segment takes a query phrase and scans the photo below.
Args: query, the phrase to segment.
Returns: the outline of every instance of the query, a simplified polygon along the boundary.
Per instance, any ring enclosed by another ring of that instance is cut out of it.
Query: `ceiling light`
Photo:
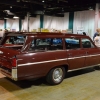
[[[43,0],[42,0],[42,2],[46,2]]]
[[[20,0],[17,0],[17,2],[20,2]]]
[[[3,10],[3,12],[7,12],[7,13],[11,11],[9,10]]]
[[[30,2],[30,0],[21,0],[24,2]]]
[[[9,7],[12,8],[12,6]]]
[[[12,17],[16,19],[20,17],[17,16]]]
[[[93,8],[91,7],[89,7],[89,10],[93,10]]]

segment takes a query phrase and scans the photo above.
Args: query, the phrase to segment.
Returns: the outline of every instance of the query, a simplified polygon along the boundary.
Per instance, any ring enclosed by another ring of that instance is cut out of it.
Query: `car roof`
[[[64,33],[50,32],[9,32],[6,34],[14,34],[12,35],[16,34],[20,34],[30,36],[51,36],[49,37],[53,36],[56,37],[54,36],[58,37],[62,36],[61,37],[67,36],[71,37],[69,36],[80,37],[89,37],[87,36],[82,34],[78,34],[68,33]]]

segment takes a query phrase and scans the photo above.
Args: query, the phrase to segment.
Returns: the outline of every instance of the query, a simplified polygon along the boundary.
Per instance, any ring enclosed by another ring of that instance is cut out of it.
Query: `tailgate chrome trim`
[[[17,68],[13,68],[11,72],[8,71],[2,68],[0,68],[0,72],[7,77],[11,78],[13,80],[17,81],[18,80],[17,73]]]

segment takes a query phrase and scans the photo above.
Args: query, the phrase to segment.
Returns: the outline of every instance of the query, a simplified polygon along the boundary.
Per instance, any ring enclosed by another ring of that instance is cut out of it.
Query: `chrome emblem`
[[[0,50],[0,54],[3,54],[2,50],[1,52]]]

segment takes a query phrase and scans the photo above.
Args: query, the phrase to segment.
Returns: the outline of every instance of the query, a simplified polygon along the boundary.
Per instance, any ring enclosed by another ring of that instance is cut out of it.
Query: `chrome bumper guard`
[[[13,70],[9,71],[2,67],[1,69],[0,67],[0,72],[4,75],[12,79],[13,80],[17,81],[18,79],[17,72],[17,68],[13,68],[11,69]]]

